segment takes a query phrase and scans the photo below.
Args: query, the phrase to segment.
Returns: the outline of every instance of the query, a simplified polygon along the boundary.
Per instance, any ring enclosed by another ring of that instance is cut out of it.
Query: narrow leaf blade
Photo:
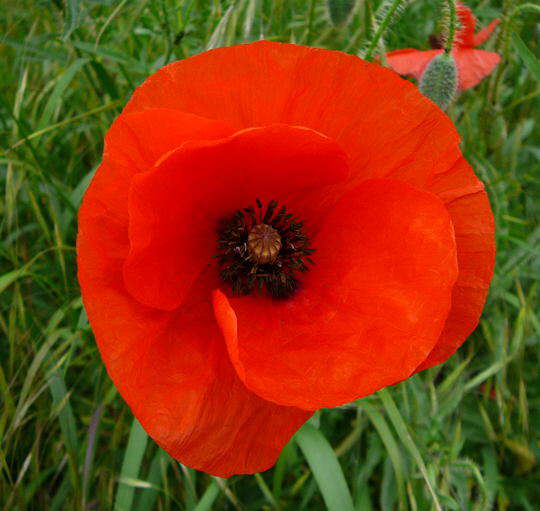
[[[147,434],[135,418],[132,425],[127,447],[122,465],[119,484],[115,502],[114,511],[131,511],[134,495],[135,487],[124,482],[138,479],[141,464],[148,438]]]
[[[329,511],[354,511],[353,501],[348,487],[344,477],[342,469],[336,456],[329,443],[319,430],[312,425],[308,423],[299,430],[295,436],[296,441],[303,453],[314,475],[326,505]]]

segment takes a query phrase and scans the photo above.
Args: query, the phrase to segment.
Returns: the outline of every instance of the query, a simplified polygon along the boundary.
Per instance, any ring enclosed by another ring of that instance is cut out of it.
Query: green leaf
[[[339,462],[329,443],[319,430],[309,423],[303,426],[295,435],[295,440],[302,451],[311,469],[316,480],[327,508],[330,511],[354,511],[353,502]]]
[[[62,38],[63,42],[64,41],[68,40],[72,32],[79,26],[81,14],[80,9],[81,0],[66,0],[65,11],[66,12],[64,30]]]
[[[69,396],[62,373],[57,369],[50,378],[49,385],[53,400],[54,409],[58,412],[58,416],[62,432],[67,449],[75,458],[78,450],[77,430],[73,413],[69,400]]]
[[[75,61],[59,76],[46,104],[40,119],[37,124],[38,129],[44,129],[52,119],[55,111],[64,98],[64,92],[79,71],[90,59],[85,58],[75,60]]]
[[[515,49],[518,54],[537,82],[540,81],[540,61],[531,51],[523,41],[517,33],[512,33],[512,41]]]
[[[114,511],[131,511],[134,495],[135,487],[125,482],[137,479],[148,438],[147,434],[137,420],[134,418],[121,470],[118,489],[114,507]]]
[[[151,463],[146,480],[147,488],[138,499],[136,510],[139,511],[145,511],[153,509],[157,496],[161,490],[160,485],[161,478],[166,476],[166,472],[171,458],[159,447]]]
[[[90,64],[94,71],[104,91],[114,100],[120,97],[114,78],[100,62],[96,60],[92,60]]]
[[[207,488],[196,507],[192,511],[210,511],[214,502],[219,494],[220,493],[220,489],[218,485],[214,479],[211,484]]]
[[[397,432],[400,439],[415,460],[425,481],[432,498],[437,511],[442,511],[441,505],[435,492],[428,475],[427,469],[421,455],[408,430],[406,424],[388,390],[384,388],[377,393],[380,398],[393,425]]]
[[[402,453],[387,422],[382,414],[366,400],[359,400],[358,405],[364,410],[377,431],[385,447],[394,470],[397,489],[398,494],[400,498],[400,502],[404,502],[406,497],[404,481],[404,466]]]
[[[24,276],[29,272],[24,268],[20,268],[15,270],[8,272],[1,276],[0,277],[0,293],[4,291],[7,287],[18,279]]]
[[[336,26],[342,25],[346,22],[350,15],[355,3],[355,0],[328,0],[328,9],[331,21]]]

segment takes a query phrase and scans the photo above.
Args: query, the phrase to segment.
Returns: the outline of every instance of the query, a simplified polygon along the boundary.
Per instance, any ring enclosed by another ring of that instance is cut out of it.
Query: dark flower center
[[[309,265],[314,264],[310,257],[314,251],[300,221],[283,206],[278,208],[278,201],[272,199],[265,208],[261,201],[256,199],[256,207],[250,206],[236,212],[222,223],[218,233],[218,247],[216,257],[219,263],[221,278],[231,286],[234,293],[242,296],[256,290],[261,292],[264,288],[272,298],[286,298],[291,296],[299,286],[298,275],[309,270]]]

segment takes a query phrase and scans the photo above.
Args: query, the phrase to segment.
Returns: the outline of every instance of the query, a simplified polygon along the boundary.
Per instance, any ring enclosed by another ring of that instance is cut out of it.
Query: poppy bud
[[[328,0],[328,9],[330,18],[333,24],[337,26],[344,24],[348,18],[354,6],[355,0]]]
[[[455,61],[451,54],[442,53],[433,58],[420,78],[419,88],[422,93],[436,103],[440,108],[444,110],[448,107],[455,97],[458,85],[458,74]]]

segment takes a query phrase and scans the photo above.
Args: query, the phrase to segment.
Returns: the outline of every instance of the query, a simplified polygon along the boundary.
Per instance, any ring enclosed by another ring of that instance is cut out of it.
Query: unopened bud
[[[441,109],[445,110],[455,98],[458,86],[458,73],[455,61],[451,54],[442,53],[431,60],[420,79],[419,88],[422,93],[436,103]]]
[[[346,22],[355,4],[355,0],[328,0],[328,9],[331,21],[336,26],[340,26]]]

